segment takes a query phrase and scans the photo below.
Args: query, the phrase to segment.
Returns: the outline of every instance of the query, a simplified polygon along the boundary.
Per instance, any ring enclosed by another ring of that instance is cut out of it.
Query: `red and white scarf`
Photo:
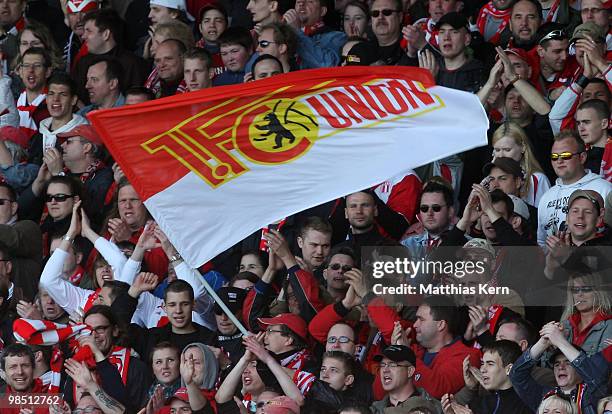
[[[46,100],[46,94],[42,93],[29,104],[27,100],[27,92],[24,90],[20,95],[17,101],[17,105],[20,121],[19,126],[21,130],[27,134],[28,138],[32,137],[36,133],[38,132],[38,128],[32,116],[33,112]]]
[[[159,97],[159,94],[161,94],[161,80],[159,77],[159,73],[157,67],[154,67],[147,79],[144,86],[152,91],[154,95]],[[189,92],[186,83],[184,79],[182,79],[177,88],[176,94],[178,94]]]
[[[491,2],[487,2],[480,10],[476,23],[481,34],[485,37],[485,30],[487,21],[489,17],[498,20],[502,20],[494,35],[489,39],[484,38],[487,41],[494,44],[499,44],[501,34],[509,23],[511,15],[511,9],[501,10],[496,9]]]
[[[304,369],[303,368],[306,362],[310,358],[310,354],[307,349],[303,349],[279,361],[281,366],[291,369],[296,370]]]
[[[606,181],[612,182],[612,138],[608,136],[608,139],[604,148],[604,152],[602,158],[600,174]]]
[[[558,17],[558,13],[560,4],[560,0],[555,0],[555,2],[554,2],[549,10],[545,20],[543,23],[554,22],[556,22]]]

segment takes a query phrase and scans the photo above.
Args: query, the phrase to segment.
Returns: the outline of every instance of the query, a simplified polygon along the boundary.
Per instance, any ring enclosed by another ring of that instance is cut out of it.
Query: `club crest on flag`
[[[349,128],[367,128],[381,123],[411,117],[444,107],[444,103],[438,96],[430,94],[423,85],[416,81],[388,79],[375,79],[361,84],[343,85],[333,80],[314,85],[306,91],[293,85],[285,86],[258,98],[233,98],[207,109],[142,144],[143,148],[151,155],[158,155],[160,151],[164,151],[208,183],[212,188],[216,188],[249,171],[247,162],[264,165],[276,165],[291,162],[307,153],[318,140],[331,137]]]

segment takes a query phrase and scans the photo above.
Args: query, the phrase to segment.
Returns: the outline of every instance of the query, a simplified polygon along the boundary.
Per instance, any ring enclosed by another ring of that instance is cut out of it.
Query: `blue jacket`
[[[582,352],[571,364],[583,380],[584,390],[580,401],[576,401],[577,397],[576,388],[570,394],[572,401],[580,405],[583,414],[597,414],[597,403],[600,398],[604,397],[606,393],[608,373],[608,367],[600,353],[592,357],[587,357],[586,353]],[[546,395],[552,392],[561,393],[560,387],[551,387],[539,384],[535,381],[531,375],[531,370],[536,364],[536,360],[532,359],[529,347],[513,365],[509,375],[511,381],[516,392],[525,403],[530,408],[535,412],[543,399]]]
[[[296,30],[298,41],[297,53],[300,59],[300,69],[308,69],[330,67],[338,66],[340,62],[340,52],[342,47],[346,41],[346,34],[338,31],[324,31],[313,35],[309,37],[301,30]]]

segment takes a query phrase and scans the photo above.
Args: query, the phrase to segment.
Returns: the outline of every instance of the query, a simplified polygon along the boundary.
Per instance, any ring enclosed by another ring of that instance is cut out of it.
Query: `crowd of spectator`
[[[10,414],[66,413],[349,414],[395,414],[612,413],[612,297],[611,293],[612,143],[609,132],[612,98],[612,24],[608,0],[143,0],[0,0],[0,412]],[[411,66],[429,70],[438,85],[478,95],[491,124],[488,145],[408,170],[380,184],[268,224],[196,270],[189,266],[156,223],[88,120],[88,113],[221,86],[251,82],[293,71],[349,65],[393,65],[399,73]],[[479,264],[468,271],[422,268],[414,274],[390,274],[377,281],[389,288],[428,286],[428,294],[379,295],[372,289],[372,263],[397,258]],[[8,396],[61,395],[61,400],[42,405]],[[206,284],[219,296],[214,300]]]

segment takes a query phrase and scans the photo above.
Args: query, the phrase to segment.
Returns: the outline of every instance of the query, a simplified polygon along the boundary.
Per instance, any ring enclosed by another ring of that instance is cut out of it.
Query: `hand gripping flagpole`
[[[251,334],[230,310],[227,306],[216,293],[199,271],[200,270],[196,270],[200,276],[204,286],[207,291],[215,302],[236,326],[240,330],[243,335],[247,336]]]

